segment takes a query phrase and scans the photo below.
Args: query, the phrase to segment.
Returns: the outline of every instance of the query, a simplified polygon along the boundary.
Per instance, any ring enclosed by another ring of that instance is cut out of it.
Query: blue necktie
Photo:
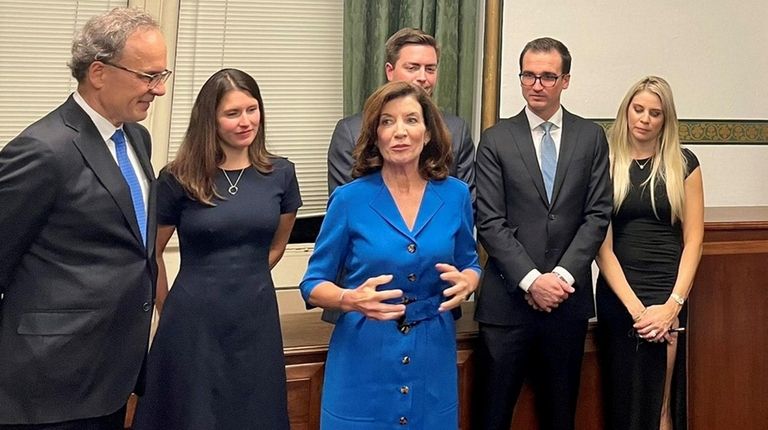
[[[540,126],[544,129],[544,134],[541,141],[541,168],[546,192],[548,200],[551,204],[554,181],[557,165],[557,152],[555,144],[550,132],[554,124],[550,122],[545,122]]]
[[[143,196],[139,180],[135,172],[128,156],[125,138],[122,129],[117,129],[111,138],[115,143],[116,152],[118,165],[125,180],[131,191],[131,196],[136,217],[137,222],[139,226],[143,242],[146,246],[146,215]]]

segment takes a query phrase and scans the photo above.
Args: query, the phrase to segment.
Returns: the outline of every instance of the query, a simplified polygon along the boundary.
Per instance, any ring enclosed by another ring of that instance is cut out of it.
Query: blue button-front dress
[[[356,288],[368,278],[391,273],[394,280],[378,289],[402,289],[408,301],[407,319],[418,323],[407,330],[399,330],[397,322],[368,319],[358,312],[343,313],[337,322],[330,343],[325,373],[321,418],[321,428],[326,430],[401,429],[445,430],[456,429],[458,420],[455,328],[452,312],[437,312],[443,290],[451,286],[439,278],[435,263],[449,263],[461,270],[469,268],[480,273],[473,234],[473,215],[468,185],[454,178],[428,182],[413,229],[408,230],[379,172],[373,173],[336,189],[329,201],[328,210],[300,289],[306,301],[313,288],[323,281],[334,281],[343,272],[342,288]]]

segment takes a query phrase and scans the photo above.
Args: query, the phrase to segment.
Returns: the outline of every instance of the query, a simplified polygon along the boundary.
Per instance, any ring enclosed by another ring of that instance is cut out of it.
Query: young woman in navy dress
[[[158,309],[162,311],[158,330],[149,354],[146,393],[140,400],[134,424],[134,429],[179,429],[222,430],[260,428],[289,430],[283,349],[276,297],[270,271],[283,255],[301,201],[293,164],[266,151],[264,133],[264,106],[257,83],[246,73],[233,69],[224,69],[211,76],[201,89],[195,102],[186,136],[177,156],[161,173],[158,180],[158,261],[160,268],[157,299]],[[181,261],[180,271],[169,294],[162,254],[174,231],[178,232]]]

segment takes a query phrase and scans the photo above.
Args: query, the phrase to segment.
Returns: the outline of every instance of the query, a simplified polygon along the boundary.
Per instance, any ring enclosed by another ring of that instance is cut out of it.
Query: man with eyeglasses
[[[70,68],[78,83],[77,90],[59,107],[23,131],[0,152],[0,316],[0,429],[123,429],[128,395],[142,385],[140,376],[147,349],[157,271],[154,248],[156,224],[154,214],[150,136],[141,124],[154,98],[165,94],[164,84],[171,72],[166,69],[166,46],[157,23],[146,12],[119,7],[89,20],[73,41]]]
[[[573,429],[588,319],[594,315],[591,263],[605,236],[612,207],[612,192],[609,182],[608,145],[602,128],[563,109],[560,102],[561,93],[569,86],[571,57],[567,48],[559,41],[549,38],[540,38],[527,43],[520,56],[520,84],[527,105],[518,115],[501,121],[483,133],[477,152],[477,227],[479,239],[489,256],[481,283],[475,318],[479,322],[480,332],[476,363],[475,428],[486,430],[509,429],[513,410],[525,378],[529,376],[534,389],[539,421],[542,429]]]

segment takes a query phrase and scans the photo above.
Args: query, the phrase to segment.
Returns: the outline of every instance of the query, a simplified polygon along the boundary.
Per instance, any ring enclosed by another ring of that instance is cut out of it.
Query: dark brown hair
[[[179,182],[191,198],[201,203],[213,206],[213,197],[220,197],[214,185],[219,166],[225,158],[217,131],[217,109],[223,97],[230,91],[245,91],[258,101],[260,116],[260,124],[255,139],[248,149],[250,161],[262,174],[272,172],[272,165],[269,159],[272,155],[267,150],[265,144],[265,109],[258,85],[250,75],[237,69],[222,69],[214,74],[204,83],[193,105],[190,120],[184,139],[174,160],[169,163],[167,169]]]
[[[561,73],[566,75],[570,73],[572,59],[568,48],[561,42],[555,39],[547,37],[542,37],[531,41],[526,44],[519,57],[519,65],[521,72],[522,70],[523,58],[526,52],[544,52],[555,51],[560,54],[562,61],[562,68]]]
[[[419,158],[419,172],[424,179],[445,179],[448,175],[449,167],[453,160],[451,149],[451,136],[444,123],[441,113],[424,90],[420,87],[407,82],[398,81],[385,84],[372,94],[367,100],[364,107],[361,131],[354,150],[355,163],[353,169],[352,176],[356,178],[380,170],[384,161],[377,146],[378,136],[378,129],[381,113],[385,105],[392,100],[405,97],[413,97],[421,107],[426,129],[430,136],[430,140],[424,147]]]

